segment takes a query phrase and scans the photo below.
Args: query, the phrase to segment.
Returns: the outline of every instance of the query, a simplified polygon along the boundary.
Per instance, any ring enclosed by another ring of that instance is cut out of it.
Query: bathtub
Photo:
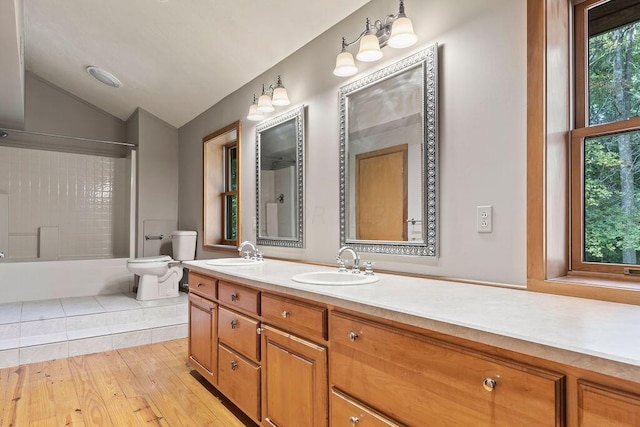
[[[0,304],[4,303],[69,297],[90,296],[130,291],[133,287],[134,277],[126,268],[127,258],[111,258],[107,259],[36,261],[0,262]]]

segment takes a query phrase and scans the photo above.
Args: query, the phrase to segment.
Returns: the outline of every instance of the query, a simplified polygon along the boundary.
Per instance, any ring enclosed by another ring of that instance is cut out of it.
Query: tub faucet
[[[244,246],[250,246],[252,250],[253,251],[245,251],[244,254],[244,258],[249,259],[252,257],[255,258],[257,257],[257,251],[258,253],[256,246],[250,241],[244,241],[239,245],[238,250],[240,256],[242,256]]]
[[[342,255],[345,251],[351,254],[353,258],[352,273],[356,274],[360,272],[359,264],[360,260],[359,256],[355,250],[349,246],[345,246],[340,248],[336,256],[336,260],[337,260],[340,266],[340,270],[343,270],[344,266],[344,260],[342,259]]]

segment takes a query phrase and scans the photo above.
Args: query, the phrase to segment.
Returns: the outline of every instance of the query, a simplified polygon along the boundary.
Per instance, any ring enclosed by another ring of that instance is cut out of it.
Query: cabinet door
[[[579,381],[578,386],[579,422],[580,427],[628,427],[640,425],[640,395],[623,392],[587,382]]]
[[[217,338],[216,315],[216,304],[206,299],[194,294],[189,294],[189,358],[193,362],[194,366],[209,382],[216,383],[217,371]]]
[[[326,348],[265,325],[263,329],[262,352],[263,384],[263,418],[268,425],[280,427],[319,427],[328,425],[328,407],[327,398],[328,394],[327,361]]]

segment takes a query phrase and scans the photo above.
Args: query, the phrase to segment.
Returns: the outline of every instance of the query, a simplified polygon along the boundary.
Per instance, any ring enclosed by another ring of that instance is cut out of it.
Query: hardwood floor
[[[0,369],[0,427],[45,426],[137,426],[146,425],[169,426],[209,426],[240,427],[256,425],[224,398],[187,364],[187,338],[144,346],[120,349],[106,352]]]

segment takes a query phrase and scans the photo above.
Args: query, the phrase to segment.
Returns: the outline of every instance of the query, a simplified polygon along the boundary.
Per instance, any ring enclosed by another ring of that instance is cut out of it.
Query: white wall
[[[44,133],[112,141],[125,141],[126,131],[125,122],[59,88],[31,73],[27,72],[26,77],[25,102],[25,130]]]
[[[164,250],[170,253],[166,246],[170,241],[170,234],[176,226],[178,217],[178,132],[176,128],[147,112],[139,108],[127,122],[128,131],[127,136],[138,144],[137,195],[137,237],[136,256],[151,256],[155,254],[143,253],[144,243],[144,221],[162,222],[173,226],[166,226],[167,230],[157,233],[166,236]]]
[[[397,0],[374,0],[268,71],[209,109],[180,129],[180,148],[179,227],[202,231],[202,137],[238,119],[242,119],[242,239],[255,239],[255,123],[245,119],[253,93],[258,93],[262,83],[271,83],[280,73],[294,106],[307,104],[306,139],[305,249],[260,248],[268,256],[332,263],[339,245],[339,176],[338,91],[339,87],[406,56],[434,42],[439,43],[440,205],[440,255],[438,259],[362,254],[363,259],[376,261],[376,268],[522,285],[526,280],[526,0],[436,0],[407,2],[406,11],[419,37],[418,44],[407,50],[395,51],[388,47],[384,49],[385,59],[378,63],[360,67],[360,73],[347,80],[331,75],[341,38],[351,39],[361,31],[366,17],[378,18],[397,11]],[[493,234],[476,233],[475,213],[477,205],[492,205],[494,209]],[[198,258],[214,256],[199,245]]]

